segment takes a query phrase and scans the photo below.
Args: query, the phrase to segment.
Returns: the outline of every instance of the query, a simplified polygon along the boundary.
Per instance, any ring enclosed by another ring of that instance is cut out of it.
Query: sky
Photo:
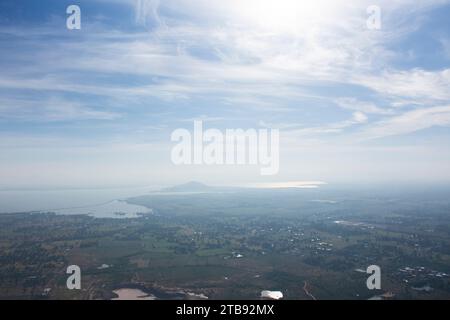
[[[1,0],[0,5],[0,189],[117,187],[176,184],[192,180],[219,185],[241,185],[253,183],[279,183],[291,181],[322,181],[330,184],[349,183],[450,183],[450,4],[447,0],[412,1],[402,0],[359,1],[231,0],[92,0],[86,1],[40,0]],[[171,133],[178,128],[193,129],[193,120],[202,120],[206,128],[229,129],[237,128],[280,129],[280,171],[274,176],[261,176],[258,166],[176,166],[171,161]],[[66,8],[73,3],[81,8],[81,30],[68,30]],[[381,11],[381,29],[367,27],[369,5],[377,5]]]

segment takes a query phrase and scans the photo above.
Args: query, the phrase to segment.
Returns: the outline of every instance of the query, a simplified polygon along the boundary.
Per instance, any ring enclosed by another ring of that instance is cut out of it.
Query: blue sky
[[[450,1],[343,1],[245,0],[239,1],[173,0],[3,1],[0,8],[0,188],[132,186],[177,183],[189,180],[199,180],[214,184],[236,184],[306,180],[318,180],[332,183],[449,182],[450,175]],[[175,167],[170,160],[170,133],[177,128],[192,128],[193,119],[202,119],[209,128],[275,128],[281,130],[280,174],[273,177],[260,177],[258,167]],[[66,7],[75,3],[81,7],[82,29],[66,30]],[[367,6],[377,4],[382,12],[382,30],[369,30],[366,26]]]

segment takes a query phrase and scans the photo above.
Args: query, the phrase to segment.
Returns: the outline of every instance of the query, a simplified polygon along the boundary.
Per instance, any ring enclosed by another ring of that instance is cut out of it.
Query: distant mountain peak
[[[214,187],[209,186],[205,184],[195,181],[191,181],[184,184],[179,185],[167,188],[160,190],[163,192],[200,192],[211,191]]]
[[[211,187],[207,185],[197,181],[190,181],[184,184],[178,186],[189,187],[197,188],[199,187],[206,188],[204,187],[209,188]]]

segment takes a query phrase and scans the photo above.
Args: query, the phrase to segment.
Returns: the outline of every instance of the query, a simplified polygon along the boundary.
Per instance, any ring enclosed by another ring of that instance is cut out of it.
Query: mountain
[[[208,192],[217,191],[217,187],[215,187],[209,186],[199,182],[192,181],[187,183],[175,186],[162,189],[161,192]]]

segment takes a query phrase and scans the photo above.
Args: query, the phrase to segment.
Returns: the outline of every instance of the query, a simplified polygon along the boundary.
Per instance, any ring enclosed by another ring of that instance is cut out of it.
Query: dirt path
[[[303,289],[306,295],[310,297],[313,300],[318,300],[309,292],[308,288],[308,284],[306,280],[304,283]]]

